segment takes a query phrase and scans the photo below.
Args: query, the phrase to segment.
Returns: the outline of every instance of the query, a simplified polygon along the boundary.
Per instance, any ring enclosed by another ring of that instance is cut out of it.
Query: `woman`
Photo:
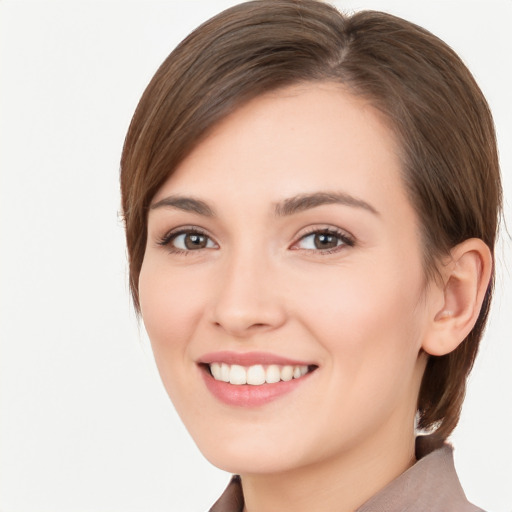
[[[408,22],[383,13],[365,12],[346,17],[322,2],[282,0],[243,3],[211,19],[186,38],[159,68],[139,103],[126,138],[120,170],[133,299],[146,325],[163,383],[180,416],[204,455],[214,464],[237,475],[212,510],[479,510],[467,501],[453,469],[450,446],[444,442],[458,422],[468,373],[473,363],[489,310],[493,279],[493,252],[501,203],[501,189],[493,122],[486,103],[472,76],[454,52],[432,34]]]

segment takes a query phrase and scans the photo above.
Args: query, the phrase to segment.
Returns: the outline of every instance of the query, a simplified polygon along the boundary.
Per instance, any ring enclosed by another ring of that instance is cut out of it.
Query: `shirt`
[[[433,436],[418,436],[416,440],[416,463],[386,486],[361,506],[354,512],[484,512],[479,508],[473,505],[467,500],[456,473],[453,460],[453,449],[451,445],[438,440]],[[225,491],[209,512],[243,512],[244,502],[240,476],[234,475]]]

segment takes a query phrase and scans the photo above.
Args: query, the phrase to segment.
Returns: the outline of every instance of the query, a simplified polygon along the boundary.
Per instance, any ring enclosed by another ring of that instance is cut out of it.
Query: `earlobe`
[[[452,352],[469,334],[477,321],[492,273],[492,256],[488,247],[481,239],[471,238],[456,246],[451,250],[449,262],[442,270],[442,306],[434,312],[430,327],[427,332],[422,345],[423,350],[431,355],[440,356]]]

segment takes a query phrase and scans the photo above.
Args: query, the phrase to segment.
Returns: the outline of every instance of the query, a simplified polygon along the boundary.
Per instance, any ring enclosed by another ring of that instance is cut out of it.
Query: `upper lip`
[[[292,359],[274,354],[263,352],[247,352],[245,353],[229,351],[220,351],[206,354],[199,358],[198,363],[201,364],[222,363],[231,364],[236,364],[242,366],[265,365],[280,365],[303,366],[311,365],[314,363]]]

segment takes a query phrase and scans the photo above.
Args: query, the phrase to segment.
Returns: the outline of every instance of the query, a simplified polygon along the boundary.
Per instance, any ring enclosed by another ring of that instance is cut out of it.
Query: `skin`
[[[164,385],[181,418],[204,455],[219,468],[241,474],[247,511],[354,510],[414,463],[414,418],[419,387],[426,363],[423,345],[430,342],[434,351],[440,322],[447,327],[458,307],[455,298],[448,313],[444,312],[446,282],[427,284],[423,267],[419,223],[401,180],[398,146],[389,127],[374,109],[339,86],[327,83],[296,86],[254,99],[222,121],[181,164],[154,197],[153,206],[172,195],[202,199],[215,213],[215,217],[160,204],[149,211],[148,240],[140,277],[140,308]],[[260,407],[234,407],[218,401],[206,387],[197,363],[204,354],[224,350],[239,352],[263,351],[319,366],[296,390]],[[324,204],[283,216],[275,216],[275,204],[294,196],[319,192],[342,193],[368,204]],[[208,236],[206,247],[176,254],[184,236],[162,246],[160,242],[170,230],[198,227]],[[350,244],[335,237],[336,247],[329,252],[315,247],[311,231],[338,230],[351,240]],[[482,270],[474,257],[465,267]],[[455,342],[444,336],[447,352]]]

